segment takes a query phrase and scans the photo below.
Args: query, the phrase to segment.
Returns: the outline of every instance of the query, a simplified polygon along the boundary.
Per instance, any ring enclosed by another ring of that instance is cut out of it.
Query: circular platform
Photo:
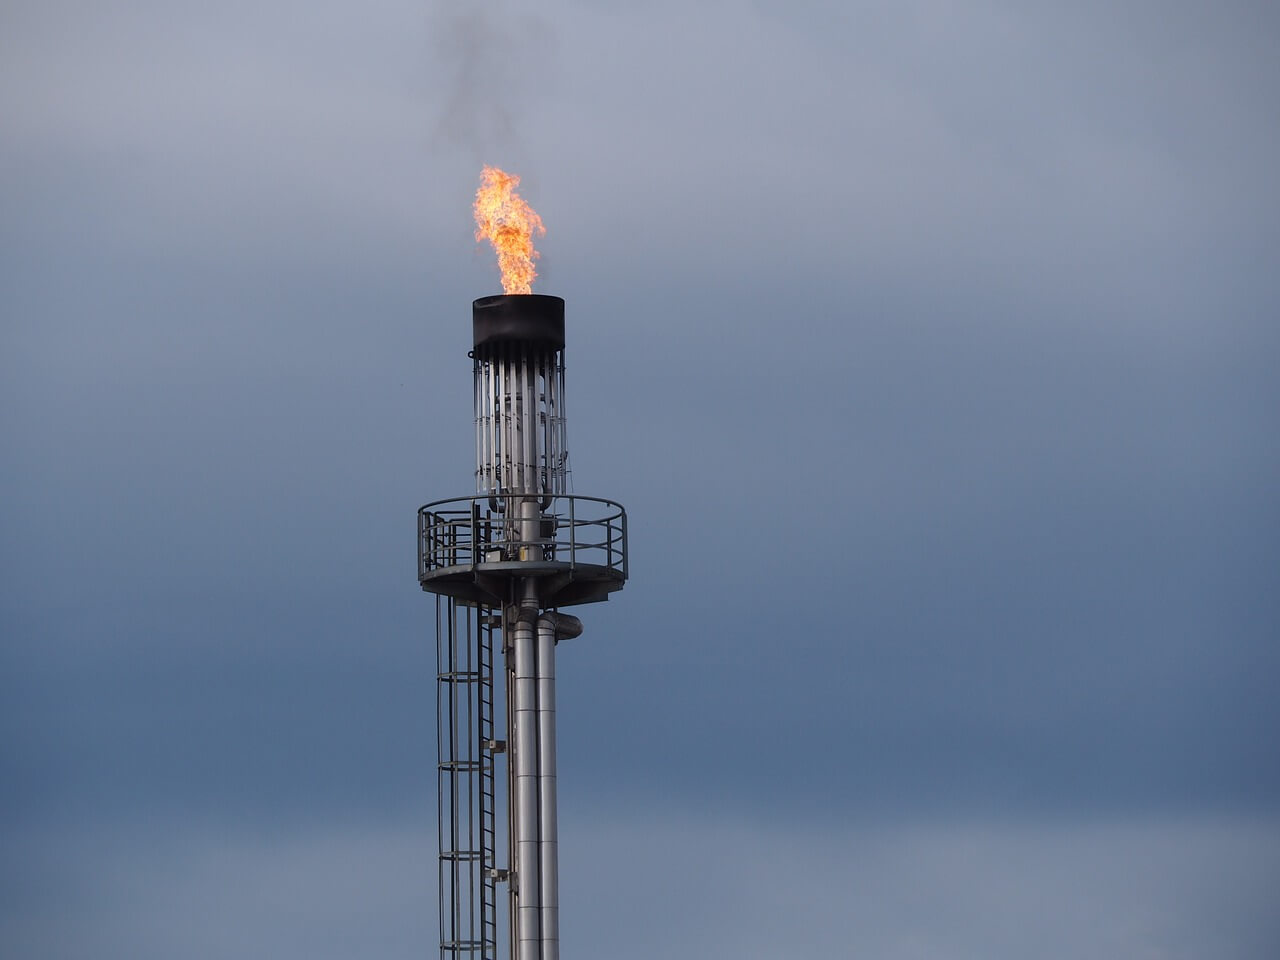
[[[483,606],[500,606],[510,600],[514,581],[534,579],[543,606],[566,606],[601,601],[624,586],[627,576],[626,515],[620,504],[599,498],[566,495],[547,498],[533,524],[538,536],[527,540],[520,537],[531,528],[529,519],[516,519],[530,498],[519,496],[477,496],[432,502],[419,509],[419,582],[424,590]]]

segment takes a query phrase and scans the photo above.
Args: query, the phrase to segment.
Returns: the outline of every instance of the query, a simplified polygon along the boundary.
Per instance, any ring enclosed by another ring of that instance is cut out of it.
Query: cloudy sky
[[[1001,960],[1089,958],[1268,960],[1280,953],[1280,696],[1280,328],[1280,20],[1267,3],[755,2],[508,3],[15,0],[0,15],[0,954],[22,960],[421,957],[436,953],[433,604],[414,582],[416,506],[471,491],[470,300],[499,291],[492,257],[473,242],[469,203],[484,161],[511,169],[548,226],[537,290],[568,300],[569,426],[576,492],[616,498],[630,508],[632,583],[609,603],[582,610],[588,632],[560,649],[562,912],[565,956]]]

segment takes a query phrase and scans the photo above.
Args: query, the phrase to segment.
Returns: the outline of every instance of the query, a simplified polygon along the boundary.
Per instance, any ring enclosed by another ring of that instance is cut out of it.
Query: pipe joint
[[[553,630],[556,641],[579,637],[583,631],[583,625],[581,620],[575,616],[558,612],[549,611],[542,614],[538,621],[539,629]]]

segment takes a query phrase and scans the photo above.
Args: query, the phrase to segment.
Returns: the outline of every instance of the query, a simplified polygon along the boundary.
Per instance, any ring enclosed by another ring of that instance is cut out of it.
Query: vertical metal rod
[[[560,487],[557,492],[569,492],[568,477],[569,465],[567,447],[567,414],[565,384],[565,371],[564,354],[563,349],[556,361],[557,403],[558,431],[557,444],[558,468],[560,475]]]
[[[484,488],[484,472],[485,456],[483,436],[484,430],[484,409],[482,383],[483,363],[478,359],[473,359],[473,400],[475,427],[476,490],[481,492]]]
[[[474,360],[474,377],[477,387],[477,414],[480,420],[477,437],[477,458],[478,462],[477,492],[486,492],[490,489],[488,481],[488,472],[492,459],[488,444],[491,404],[488,398],[488,386],[489,364],[477,356]]]
[[[493,491],[493,450],[492,446],[493,436],[494,405],[492,380],[493,374],[491,364],[481,361],[481,400],[484,412],[484,421],[481,441],[482,445],[482,464],[484,484],[477,489],[483,491]]]
[[[529,371],[529,359],[525,355],[525,346],[521,343],[520,354],[516,366],[516,385],[517,395],[520,399],[520,406],[517,411],[516,422],[516,448],[520,456],[520,469],[515,476],[515,489],[525,494],[529,488],[529,430],[525,430],[525,421],[529,415],[529,389],[526,382]]]
[[[483,438],[484,448],[483,458],[485,483],[478,491],[491,493],[495,490],[494,463],[494,423],[496,408],[494,397],[493,372],[491,364],[484,360],[481,370],[483,399],[485,414],[484,434]]]
[[[527,347],[522,346],[521,352],[522,388],[522,397],[523,407],[522,414],[523,468],[521,480],[522,492],[529,494],[536,493],[535,469],[537,436],[536,423],[536,402],[534,398],[534,387],[529,352]]]
[[[489,482],[488,490],[492,493],[498,493],[500,483],[498,433],[498,418],[500,411],[500,396],[496,374],[492,362],[486,361],[486,394],[489,413],[487,463]]]
[[[522,426],[524,407],[522,372],[519,361],[519,351],[512,347],[513,363],[511,367],[513,404],[512,411],[512,462],[511,489],[515,491],[523,491],[523,464],[524,454]]]
[[[504,492],[511,490],[511,478],[510,474],[512,449],[511,444],[511,417],[514,404],[510,382],[511,372],[507,363],[498,361],[499,390],[501,419],[501,427],[499,435],[499,465],[501,472],[500,486]],[[504,348],[500,353],[506,353]]]
[[[554,495],[560,493],[559,474],[559,444],[557,440],[557,421],[559,401],[557,396],[555,371],[556,365],[555,356],[548,358],[546,370],[546,384],[547,402],[546,406],[547,434],[546,460],[548,472],[546,490],[548,494]]]
[[[547,384],[545,363],[539,358],[536,380],[538,397],[538,425],[541,448],[538,465],[538,492],[545,496],[550,490],[549,461],[551,447],[550,443],[549,392]]]
[[[495,428],[497,441],[495,467],[498,472],[498,487],[503,492],[509,490],[510,485],[507,473],[510,455],[509,433],[510,404],[509,371],[506,364],[500,361],[500,356],[493,361],[496,373],[498,410],[498,420]]]

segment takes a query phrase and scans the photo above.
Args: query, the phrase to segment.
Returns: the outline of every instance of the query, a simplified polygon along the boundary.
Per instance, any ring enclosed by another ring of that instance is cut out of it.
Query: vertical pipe
[[[503,361],[503,356],[507,349],[501,348],[494,360],[494,366],[498,373],[498,410],[500,418],[498,425],[498,468],[499,474],[498,485],[505,491],[511,489],[511,418],[512,401],[511,396],[511,371]]]
[[[537,423],[540,447],[537,474],[537,487],[539,494],[545,496],[549,491],[549,479],[548,470],[550,449],[548,430],[547,403],[548,399],[545,375],[545,359],[539,357],[535,379],[538,407]]]
[[[543,616],[538,619],[536,641],[538,776],[540,895],[540,927],[542,946],[542,960],[559,960],[558,911],[558,849],[555,696],[555,662],[556,624],[551,617]]]
[[[513,466],[511,482],[513,491],[523,493],[524,451],[523,420],[524,416],[524,395],[523,372],[520,351],[513,347],[512,376],[513,411],[512,424],[512,454]]]
[[[483,384],[484,400],[486,417],[483,440],[484,446],[485,484],[484,491],[491,493],[495,491],[494,460],[494,427],[495,407],[492,364],[485,360],[483,367]]]
[[[556,403],[554,385],[555,356],[552,354],[544,359],[542,370],[542,386],[543,394],[542,411],[544,446],[543,451],[543,489],[544,497],[550,497],[559,492],[555,480],[556,463],[555,420]]]
[[[487,465],[489,461],[486,442],[487,426],[487,404],[485,398],[486,363],[477,356],[473,361],[473,375],[475,383],[477,426],[476,443],[477,473],[476,493],[484,493],[487,488]]]
[[[493,453],[494,483],[498,485],[498,493],[506,493],[507,478],[503,467],[507,457],[507,439],[503,432],[507,427],[507,369],[495,356],[489,361],[493,366],[494,408],[493,431]]]
[[[489,472],[488,489],[490,493],[497,493],[499,482],[499,457],[497,437],[497,426],[500,407],[500,397],[497,391],[496,373],[491,361],[486,361],[486,400],[489,417],[486,440],[487,445],[486,458]]]
[[[496,410],[496,406],[494,398],[494,372],[491,364],[487,359],[483,365],[483,387],[485,399],[486,418],[484,439],[486,472],[486,490],[492,494],[494,487],[494,476],[493,472],[495,460],[494,437],[494,429]]]
[[[490,387],[491,366],[482,360],[479,371],[479,388],[483,417],[478,443],[480,452],[482,474],[481,482],[478,486],[478,492],[488,492],[491,488],[490,474],[492,467],[492,455],[489,443],[492,415],[492,395]]]
[[[563,349],[557,359],[555,373],[557,385],[557,452],[559,460],[558,469],[560,473],[559,478],[560,485],[558,492],[569,493],[568,478],[569,466],[567,448],[567,416],[565,382],[564,354]]]
[[[516,887],[513,903],[515,917],[515,960],[541,960],[541,869],[539,858],[538,774],[537,655],[535,632],[537,605],[534,582],[526,579],[518,616],[513,633],[514,649],[513,732],[512,773],[515,807],[513,815]]]
[[[528,349],[522,345],[521,356],[522,382],[522,400],[523,406],[521,422],[523,447],[522,492],[526,494],[536,493],[536,484],[534,477],[537,438],[536,423],[536,402],[534,398],[533,372]]]
[[[558,358],[555,372],[556,382],[557,448],[559,479],[559,485],[558,492],[569,493],[568,480],[569,463],[567,450],[566,417],[566,401],[563,359],[563,352]]]
[[[555,403],[553,386],[554,382],[554,354],[547,359],[543,369],[544,410],[545,434],[544,462],[545,466],[544,483],[544,493],[549,496],[556,493],[554,476],[555,468],[554,418]]]
[[[554,354],[548,358],[546,370],[546,398],[547,442],[546,459],[548,471],[547,478],[547,494],[555,495],[560,492],[557,480],[558,462],[558,444],[556,438],[556,418],[558,407],[558,399],[556,395],[555,378],[556,359]]]
[[[537,395],[537,354],[527,346],[522,347],[522,360],[524,372],[524,419],[525,469],[523,481],[523,492],[531,497],[527,509],[536,518],[541,516],[538,500],[532,498],[538,493],[537,466],[539,439],[537,427],[538,406]],[[538,538],[540,525],[535,521],[525,535],[527,542]],[[526,559],[535,559],[531,547],[526,552]]]
[[[507,461],[509,465],[508,489],[514,492],[520,490],[519,465],[521,455],[519,441],[518,423],[520,414],[521,400],[519,386],[519,368],[514,346],[504,345],[507,356],[504,368],[507,381],[508,403]]]
[[[520,460],[522,456],[518,426],[522,401],[520,393],[518,358],[515,354],[515,346],[503,345],[508,357],[504,367],[507,383],[509,408],[507,442],[508,442],[507,459],[510,469],[508,480],[508,489],[513,492],[518,492],[520,488]]]
[[[523,352],[522,348],[512,348],[515,355],[514,364],[514,382],[515,406],[513,419],[514,463],[512,481],[513,489],[518,492],[525,491],[525,441],[524,422],[526,405],[525,400]]]

